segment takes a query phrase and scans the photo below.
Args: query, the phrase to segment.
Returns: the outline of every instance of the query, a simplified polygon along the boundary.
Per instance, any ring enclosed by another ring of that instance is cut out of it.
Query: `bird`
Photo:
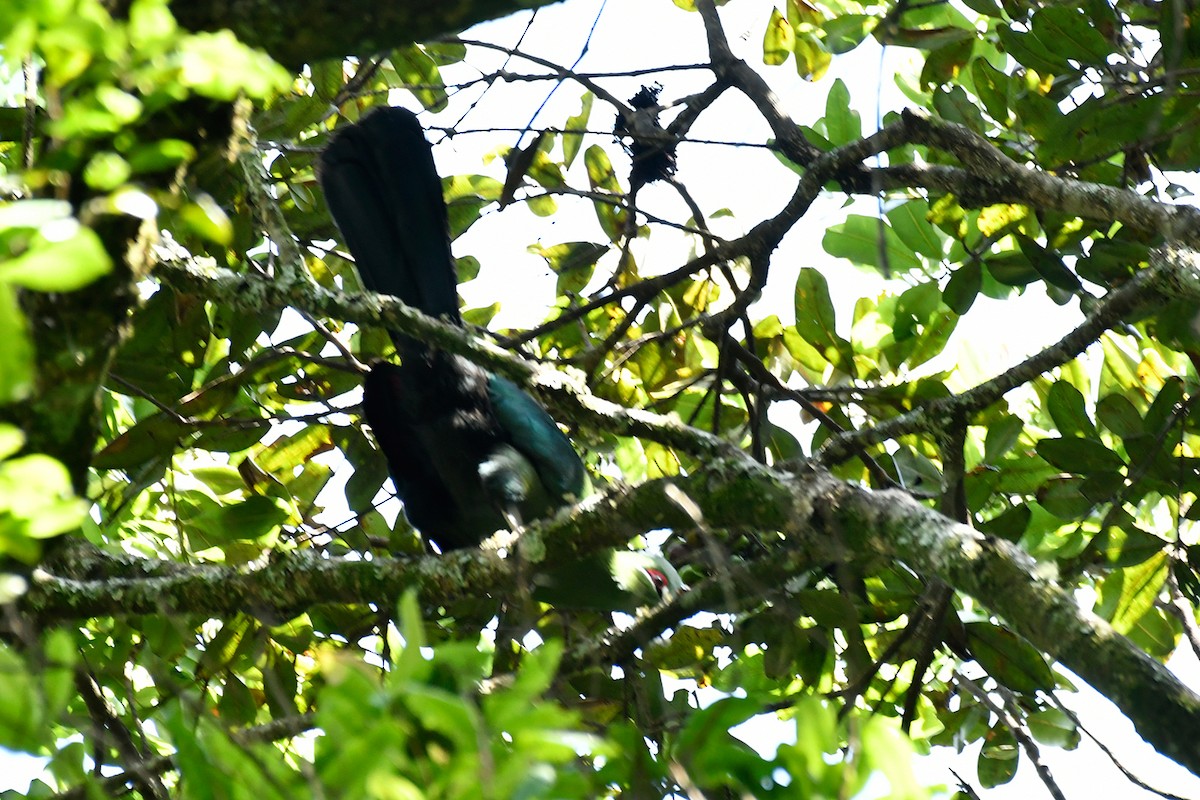
[[[541,572],[532,578],[532,598],[560,609],[633,612],[640,608],[676,599],[689,589],[674,566],[661,553],[650,550],[606,549]]]
[[[574,446],[542,406],[513,382],[452,353],[398,331],[388,331],[401,363],[377,362],[364,379],[363,413],[387,462],[389,472],[409,523],[443,552],[476,546],[499,530],[513,530],[580,500],[588,490],[588,474]],[[401,107],[382,107],[336,132],[320,157],[317,174],[331,215],[340,231],[365,288],[379,295],[390,295],[425,314],[462,328],[446,204],[428,140],[416,116]]]

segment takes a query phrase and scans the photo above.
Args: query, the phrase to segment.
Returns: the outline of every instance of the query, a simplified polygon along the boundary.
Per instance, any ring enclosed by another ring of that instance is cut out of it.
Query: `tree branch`
[[[1074,359],[1108,330],[1140,308],[1165,300],[1184,299],[1200,300],[1200,253],[1175,247],[1164,247],[1151,252],[1151,267],[1140,272],[1126,284],[1108,295],[1088,316],[1085,321],[1054,344],[993,379],[958,395],[938,400],[873,426],[833,437],[813,458],[822,465],[837,463],[852,455],[859,449],[917,431],[936,429],[939,420],[959,414],[978,412],[993,404],[1010,391],[1029,382],[1044,373]]]
[[[927,165],[900,165],[877,171],[888,177],[887,185],[921,186],[954,193],[968,208],[1003,202],[1016,202],[1090,219],[1122,222],[1140,231],[1161,235],[1168,241],[1200,248],[1200,209],[1187,205],[1173,205],[1157,201],[1126,189],[1051,175],[1012,160],[986,139],[964,125],[928,118],[906,109],[899,124],[906,128],[904,138],[911,143],[928,145],[949,152],[961,161],[965,169]]]
[[[424,339],[435,346],[460,355],[540,392],[554,409],[575,420],[618,435],[642,437],[704,457],[731,457],[739,452],[733,444],[682,424],[678,420],[639,410],[630,410],[592,395],[578,376],[532,363],[456,327],[424,315],[391,296],[364,293],[352,296],[329,291],[308,281],[280,282],[249,273],[234,273],[198,259],[190,259],[164,250],[157,274],[170,286],[186,293],[195,293],[213,301],[246,310],[293,307],[310,314],[392,329]]]
[[[1091,684],[1121,708],[1148,742],[1195,773],[1200,775],[1200,740],[1177,736],[1177,731],[1200,729],[1200,697],[1100,618],[1079,608],[1073,596],[1045,577],[1028,555],[1007,541],[991,538],[950,520],[898,491],[873,492],[814,470],[789,475],[740,459],[715,463],[690,476],[652,482],[608,495],[525,532],[520,546],[532,562],[560,563],[605,546],[618,546],[648,528],[691,528],[695,521],[670,497],[672,484],[693,501],[716,536],[720,529],[778,531],[782,538],[768,537],[763,544],[781,559],[827,562],[846,557],[900,560],[924,576],[935,577],[979,600],[1019,633]],[[369,561],[326,558],[298,553],[278,557],[261,570],[246,572],[211,566],[163,578],[79,581],[38,570],[19,605],[43,624],[56,620],[98,616],[174,612],[221,614],[258,609],[294,613],[315,602],[393,601],[409,585],[439,604],[470,595],[507,591],[514,579],[511,563],[486,548],[408,561],[386,558]]]

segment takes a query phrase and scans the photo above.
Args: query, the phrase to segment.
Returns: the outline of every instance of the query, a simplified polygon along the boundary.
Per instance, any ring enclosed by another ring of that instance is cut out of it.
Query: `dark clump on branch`
[[[654,181],[671,179],[676,171],[676,142],[660,124],[658,99],[663,87],[657,83],[650,86],[644,86],[630,99],[631,113],[618,112],[614,133],[622,139],[622,145],[632,160],[630,183],[633,190]]]

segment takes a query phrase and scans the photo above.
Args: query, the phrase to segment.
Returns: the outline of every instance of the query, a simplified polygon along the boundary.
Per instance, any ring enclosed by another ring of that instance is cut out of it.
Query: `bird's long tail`
[[[321,157],[319,176],[329,209],[355,261],[362,281],[368,290],[393,296],[427,314],[461,325],[457,299],[457,284],[441,182],[428,144],[417,118],[406,109],[386,107],[337,133]]]

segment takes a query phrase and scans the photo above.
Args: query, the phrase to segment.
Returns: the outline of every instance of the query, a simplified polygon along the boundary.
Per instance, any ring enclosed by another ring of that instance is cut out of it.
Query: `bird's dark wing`
[[[356,124],[341,130],[327,147],[320,161],[320,181],[331,213],[353,256],[363,284],[372,292],[391,295],[427,314],[460,324],[457,295],[457,282],[440,179],[420,124],[412,113],[400,108],[380,108]]]
[[[508,440],[531,464],[549,496],[552,507],[544,509],[534,509],[531,518],[542,517],[561,505],[577,502],[587,493],[588,483],[586,471],[572,444],[545,410],[535,400],[509,380],[496,375],[489,375],[488,392],[494,414],[505,432]]]
[[[500,446],[494,426],[478,408],[478,387],[471,386],[470,374],[450,370],[436,364],[439,359],[453,358],[439,353],[426,358],[411,356],[400,366],[384,362],[375,365],[364,383],[364,414],[388,463],[389,471],[408,520],[443,551],[475,546],[491,533],[508,527],[502,513],[480,480],[478,465]],[[441,378],[448,374],[469,380],[445,385]],[[487,380],[481,370],[476,380]]]

